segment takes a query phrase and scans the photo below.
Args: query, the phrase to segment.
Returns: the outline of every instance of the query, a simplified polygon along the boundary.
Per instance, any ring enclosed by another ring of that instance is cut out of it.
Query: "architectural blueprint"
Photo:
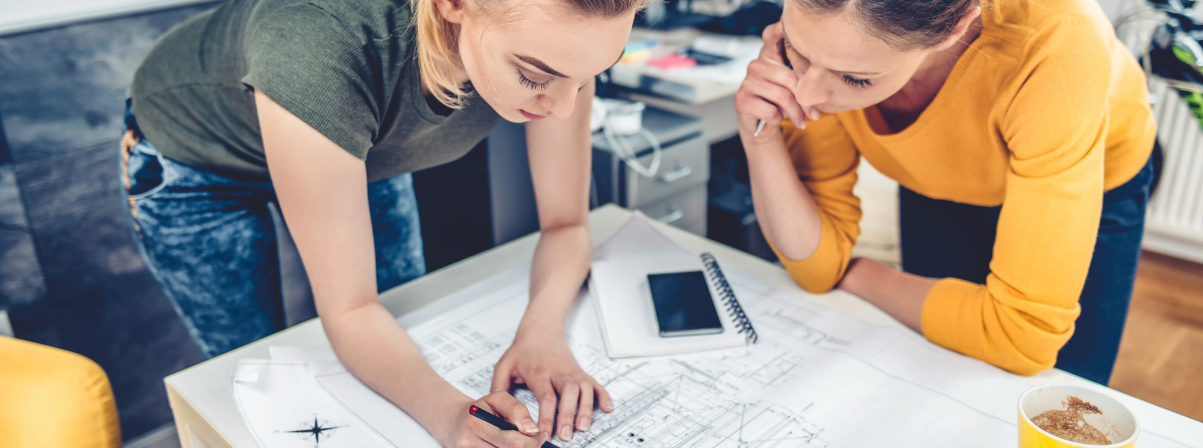
[[[569,317],[568,343],[581,366],[607,388],[613,399],[613,413],[595,412],[591,431],[576,434],[570,442],[553,439],[559,446],[609,448],[730,448],[908,446],[921,447],[1012,447],[1016,445],[1016,399],[1030,385],[1019,377],[929,343],[913,332],[866,323],[820,305],[801,293],[775,288],[724,266],[732,286],[759,333],[760,341],[752,347],[684,356],[614,360],[607,358],[590,295],[582,290]],[[488,394],[493,366],[508,347],[527,304],[526,266],[482,281],[440,302],[452,309],[428,311],[434,317],[407,328],[436,372],[469,396],[478,397]],[[339,402],[396,446],[438,446],[402,411],[368,389],[344,370],[325,368],[315,374],[319,383]],[[1181,446],[1146,430],[1138,446]],[[511,391],[538,416],[533,395],[524,388]]]

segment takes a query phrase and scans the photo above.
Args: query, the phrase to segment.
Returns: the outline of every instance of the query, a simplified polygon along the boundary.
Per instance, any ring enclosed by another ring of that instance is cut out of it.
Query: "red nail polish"
[[[478,407],[475,405],[470,405],[469,409],[469,413],[470,415],[474,415],[478,410]]]

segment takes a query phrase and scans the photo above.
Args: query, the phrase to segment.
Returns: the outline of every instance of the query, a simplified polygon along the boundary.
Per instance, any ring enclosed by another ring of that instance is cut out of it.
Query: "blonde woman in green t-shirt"
[[[210,358],[283,328],[275,240],[266,204],[277,201],[302,257],[324,329],[340,360],[362,381],[411,415],[445,446],[536,446],[554,435],[568,441],[575,430],[588,430],[594,403],[608,413],[612,405],[606,390],[577,364],[565,343],[565,319],[592,260],[587,220],[590,160],[589,110],[594,93],[593,77],[618,60],[642,0],[363,0],[232,0],[173,29],[158,42],[135,74],[122,153],[123,181],[128,193],[132,228],[147,261],[202,351]],[[478,400],[467,397],[433,371],[412,339],[377,299],[378,292],[425,273],[410,172],[459,158],[486,136],[498,118],[524,123],[542,234],[532,264],[529,305],[511,345],[496,366],[490,394]],[[543,410],[537,423],[507,391],[513,381],[530,387]],[[522,429],[504,432],[467,415],[471,404],[491,410]]]

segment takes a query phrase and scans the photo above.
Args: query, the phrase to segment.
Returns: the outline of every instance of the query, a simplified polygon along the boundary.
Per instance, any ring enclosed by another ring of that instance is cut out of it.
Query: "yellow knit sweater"
[[[944,278],[930,290],[922,309],[922,331],[930,341],[1014,372],[1028,375],[1053,366],[1059,350],[1071,337],[1099,226],[1103,192],[1129,181],[1146,163],[1156,136],[1144,76],[1132,55],[1116,38],[1106,18],[1094,0],[1002,0],[983,3],[981,34],[956,64],[942,89],[914,123],[897,133],[882,135],[873,129],[888,129],[876,107],[824,116],[801,131],[786,122],[785,137],[795,168],[821,209],[822,236],[817,250],[808,260],[781,260],[794,279],[804,288],[815,293],[830,291],[846,272],[859,230],[860,202],[852,193],[859,156],[907,188],[932,198],[983,206],[1002,206],[990,274],[985,285]]]

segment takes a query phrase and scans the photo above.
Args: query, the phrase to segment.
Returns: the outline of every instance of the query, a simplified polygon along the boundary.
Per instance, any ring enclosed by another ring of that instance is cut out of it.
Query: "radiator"
[[[1153,106],[1154,117],[1158,127],[1158,139],[1165,153],[1165,162],[1159,187],[1148,206],[1145,235],[1143,246],[1148,250],[1198,262],[1203,263],[1203,127],[1174,90],[1156,78],[1150,81],[1150,92],[1156,102]]]

